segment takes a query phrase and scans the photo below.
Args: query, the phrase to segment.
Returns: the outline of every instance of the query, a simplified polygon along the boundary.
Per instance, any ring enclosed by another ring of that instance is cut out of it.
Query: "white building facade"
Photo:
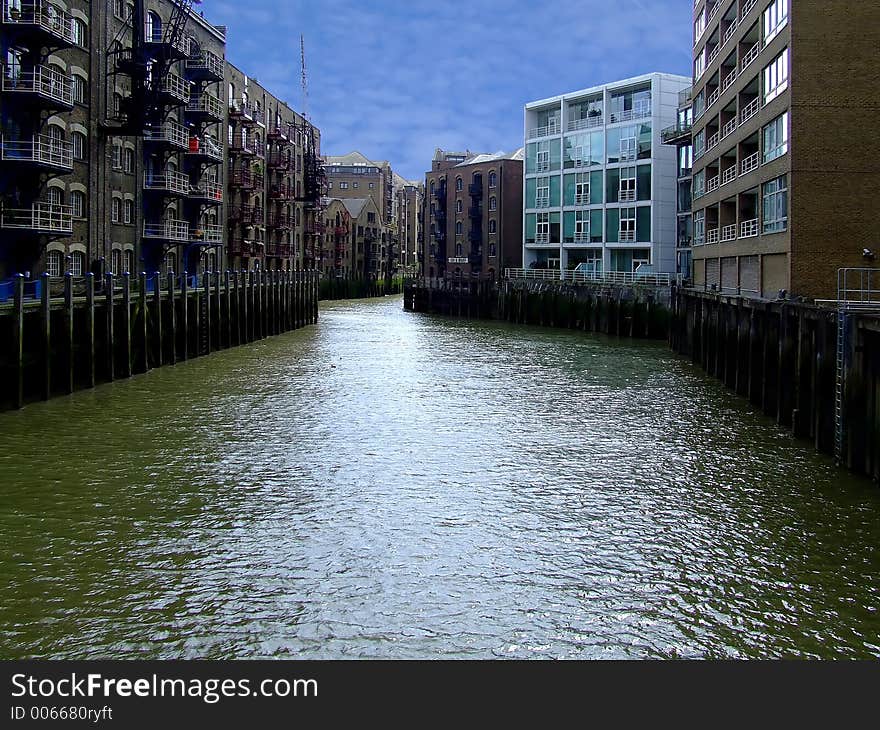
[[[633,272],[639,268],[656,273],[676,273],[676,218],[677,162],[675,148],[661,143],[661,130],[676,123],[679,93],[692,84],[688,77],[657,73],[649,74],[529,103],[525,107],[525,139],[523,264],[526,269],[574,269],[579,263],[594,272]]]

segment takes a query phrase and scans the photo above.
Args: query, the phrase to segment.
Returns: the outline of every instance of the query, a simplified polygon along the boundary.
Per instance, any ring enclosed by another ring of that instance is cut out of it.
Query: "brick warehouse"
[[[0,281],[15,273],[55,275],[167,269],[194,271],[225,266],[286,268],[315,263],[315,202],[320,198],[319,131],[225,60],[226,27],[213,26],[186,2],[147,0],[141,6],[123,0],[31,2],[4,0],[2,18],[3,81],[0,102],[3,136],[0,158],[0,230]],[[247,207],[241,201],[242,140],[256,139],[256,129],[262,137],[253,157],[253,181],[262,173],[264,217],[253,216],[253,237],[235,216]],[[145,92],[135,84],[137,60],[131,50],[135,22],[141,28],[148,69]],[[262,105],[262,124],[255,123],[243,101]],[[227,246],[233,240],[238,246],[233,255]]]
[[[699,0],[694,6],[693,169],[693,277],[697,287],[775,299],[781,292],[811,298],[836,298],[837,268],[869,266],[879,251],[875,223],[868,214],[880,194],[880,142],[874,132],[872,111],[880,105],[875,58],[880,39],[880,6],[874,3],[852,4],[799,0]]]

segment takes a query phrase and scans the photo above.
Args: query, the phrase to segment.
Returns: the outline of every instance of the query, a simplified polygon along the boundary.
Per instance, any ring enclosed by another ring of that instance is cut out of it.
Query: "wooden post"
[[[188,309],[189,302],[188,291],[188,274],[185,270],[182,275],[181,288],[181,300],[182,304],[181,311],[181,323],[183,346],[181,355],[184,361],[188,360],[189,350],[189,341],[190,337]]]
[[[221,305],[221,276],[219,270],[212,273],[214,288],[214,304],[213,308],[214,328],[214,335],[213,340],[214,350],[218,350],[222,348],[223,338],[223,308]]]
[[[243,274],[243,330],[244,342],[248,342],[252,341],[250,325],[250,312],[249,301],[251,294],[251,286],[252,272],[244,271]]]
[[[175,275],[173,271],[169,271],[167,275],[168,286],[169,320],[169,325],[170,357],[169,361],[173,366],[177,361],[177,319],[175,289]]]
[[[114,277],[112,271],[105,274],[105,309],[106,331],[105,343],[106,345],[106,373],[109,381],[115,380],[115,348],[114,325]]]
[[[230,272],[227,268],[224,273],[224,295],[225,293],[224,309],[226,328],[225,341],[227,349],[232,347],[232,334],[231,311],[232,311],[231,300]]]
[[[95,291],[94,282],[94,273],[88,272],[85,277],[86,285],[86,330],[87,366],[86,379],[88,387],[94,387],[96,382],[95,332],[95,302],[94,295]]]
[[[153,299],[154,307],[153,332],[155,343],[155,362],[156,366],[162,366],[164,363],[162,333],[163,335],[161,288],[161,276],[160,272],[156,271],[153,276],[154,280],[154,288]]]
[[[129,378],[132,374],[132,342],[131,309],[130,274],[127,270],[123,275],[123,305],[124,309],[123,320],[123,325],[125,329],[124,338],[125,336],[124,346],[125,360],[123,368],[123,375]]]
[[[40,276],[41,287],[40,298],[41,332],[43,363],[43,374],[41,386],[41,396],[47,401],[51,396],[51,321],[50,278],[47,272]]]
[[[75,387],[75,361],[74,338],[74,315],[73,292],[73,280],[71,272],[66,272],[64,280],[64,322],[66,365],[67,373],[65,385],[68,394],[73,392]]]
[[[200,323],[200,327],[204,329],[204,340],[206,344],[205,352],[200,354],[209,354],[212,350],[212,313],[211,281],[212,273],[206,270],[203,275],[204,276],[203,285],[204,290],[203,295],[205,299],[204,311],[205,313],[205,321]],[[201,342],[199,342],[199,350],[201,350]]]
[[[234,278],[235,318],[236,345],[242,345],[242,299],[241,295],[242,285],[241,281],[243,274],[241,270],[234,272]]]
[[[23,345],[24,335],[23,331],[24,317],[23,307],[24,291],[24,276],[20,274],[15,274],[14,282],[13,307],[14,311],[12,352],[14,364],[15,375],[13,387],[13,404],[16,409],[24,406],[24,361],[23,356],[24,350]]]
[[[147,372],[149,369],[149,347],[148,324],[147,299],[147,277],[146,272],[139,272],[139,296],[138,300],[141,317],[138,327],[138,333],[141,343],[141,359],[139,365],[140,372]]]

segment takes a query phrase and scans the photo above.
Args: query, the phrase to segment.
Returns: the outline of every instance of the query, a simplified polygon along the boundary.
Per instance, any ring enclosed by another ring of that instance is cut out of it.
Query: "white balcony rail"
[[[175,122],[165,122],[164,124],[154,127],[147,128],[144,133],[144,138],[146,141],[159,142],[166,142],[185,149],[189,149],[189,138],[187,130],[183,125]]]
[[[173,171],[169,171],[161,174],[156,174],[144,173],[144,188],[150,190],[157,190],[168,191],[184,195],[188,193],[190,187],[188,177],[181,173]]]
[[[610,116],[610,122],[614,123],[630,121],[650,117],[652,113],[652,108],[650,104],[645,104],[633,109],[614,112],[612,112]]]
[[[715,191],[719,186],[719,176],[717,175],[712,178],[708,180],[707,179],[706,188],[707,193]]]
[[[719,229],[716,228],[707,230],[706,235],[706,240],[707,244],[717,244],[719,241]]]
[[[223,186],[215,181],[202,181],[195,187],[190,190],[191,195],[198,197],[208,198],[220,202],[223,200]]]
[[[8,209],[4,208],[0,214],[0,227],[7,228],[56,233],[72,233],[73,227],[72,206],[55,204],[43,202],[36,202],[30,208],[16,209]]]
[[[737,226],[735,223],[723,227],[721,230],[721,241],[730,241],[736,239]]]
[[[187,110],[193,112],[201,112],[206,113],[217,119],[222,119],[224,115],[223,112],[223,102],[217,97],[208,93],[204,93],[199,95],[191,97],[187,106]]]
[[[742,8],[740,16],[741,20],[745,18],[758,1],[756,0],[746,0]]]
[[[2,90],[9,92],[35,93],[45,98],[57,101],[67,106],[73,106],[73,87],[71,78],[48,66],[38,65],[28,70],[13,69],[10,65],[5,67],[2,83]]]
[[[757,237],[759,230],[759,223],[758,219],[751,219],[740,223],[740,238],[744,238]]]
[[[529,139],[548,136],[558,134],[560,133],[561,126],[558,119],[554,119],[549,121],[546,125],[529,130]]]
[[[9,24],[37,26],[71,44],[75,43],[75,35],[71,16],[58,7],[47,2],[24,3],[5,0],[3,6],[3,22]]]
[[[145,43],[159,45],[170,43],[170,36],[165,33],[165,27],[156,27],[150,22],[145,23],[144,37]],[[189,56],[190,44],[190,40],[188,36],[182,35],[169,44],[172,48],[184,56]]]
[[[743,109],[740,115],[740,119],[741,123],[744,123],[756,114],[757,114],[760,108],[760,98],[757,97],[747,104]]]
[[[575,131],[603,126],[604,118],[602,114],[580,119],[573,119],[568,122],[568,131]]]
[[[535,198],[535,207],[539,208],[550,207],[550,200],[549,196],[540,196]]]
[[[721,178],[721,185],[725,185],[731,182],[736,179],[737,175],[737,165],[735,164],[723,171]]]
[[[550,235],[549,233],[536,233],[535,238],[535,243],[542,244],[549,243]]]
[[[619,190],[619,202],[632,202],[636,200],[636,190]]]
[[[720,51],[720,44],[713,49],[713,50],[708,56],[706,64],[707,68],[718,58]]]
[[[187,59],[186,64],[187,70],[202,71],[206,71],[220,78],[224,77],[224,62],[221,57],[208,50],[202,50],[196,57]]]
[[[189,231],[189,221],[171,219],[157,223],[144,222],[144,237],[165,239],[173,241],[185,242],[190,240]]]
[[[720,95],[720,90],[721,89],[717,88],[713,91],[712,91],[707,100],[707,109],[714,105],[714,104],[718,99]]]
[[[761,49],[761,41],[757,41],[746,53],[743,57],[740,66],[740,72],[744,71],[758,55]]]
[[[576,194],[574,201],[575,205],[588,205],[590,202],[590,193],[585,193],[583,194]]]
[[[542,172],[549,171],[551,163],[548,161],[544,162],[538,161],[540,162],[536,162],[535,168],[536,172]]]
[[[744,175],[758,168],[760,163],[760,152],[755,152],[742,160],[741,165],[741,174]]]
[[[564,281],[576,283],[591,283],[624,285],[637,284],[648,286],[669,286],[676,282],[675,275],[664,273],[656,273],[620,272],[615,271],[605,272],[600,271],[596,272],[579,270],[541,269],[517,269],[505,269],[505,278],[513,280]]]
[[[734,117],[725,124],[722,129],[721,134],[721,139],[726,138],[736,130],[738,126],[738,121],[736,117]]]
[[[192,231],[191,239],[195,241],[199,241],[207,243],[221,243],[223,239],[223,226],[214,224],[206,224],[206,225],[195,227]]]
[[[712,21],[719,11],[721,4],[721,0],[717,0],[709,12],[707,21],[707,25]]]
[[[720,133],[717,132],[708,139],[706,147],[707,152],[711,150],[719,144],[720,138]]]
[[[218,139],[212,135],[206,134],[198,138],[198,144],[189,144],[188,153],[195,154],[204,155],[219,162],[223,159],[222,147]]]
[[[162,81],[161,89],[165,93],[181,101],[187,101],[189,96],[189,88],[190,84],[177,74],[169,73]]]
[[[575,243],[590,243],[590,233],[582,231],[580,232],[575,232],[573,235],[573,239]]]
[[[738,26],[738,21],[734,19],[724,33],[722,37],[721,46],[723,47],[733,36]]]
[[[636,238],[636,233],[632,230],[618,230],[618,240],[622,243],[635,242]]]
[[[738,76],[736,68],[735,68],[723,79],[720,90],[722,94],[726,92],[733,84]]]
[[[73,147],[71,142],[59,141],[45,135],[35,135],[29,140],[12,140],[4,139],[2,143],[2,160],[7,161],[18,161],[31,162],[69,169],[73,168]]]

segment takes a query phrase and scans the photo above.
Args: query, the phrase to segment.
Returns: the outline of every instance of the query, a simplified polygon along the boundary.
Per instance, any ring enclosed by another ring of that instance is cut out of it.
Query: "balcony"
[[[249,169],[237,169],[232,171],[229,177],[229,181],[230,187],[247,190],[253,189],[256,187],[262,188],[264,181],[263,174],[254,172]]]
[[[14,2],[10,0],[3,0],[3,24],[14,28],[20,33],[29,33],[39,42],[45,42],[52,48],[68,47],[75,44],[75,35],[71,16],[58,7],[47,2]]]
[[[707,110],[713,106],[720,96],[720,89],[717,87],[708,95],[706,107]]]
[[[604,116],[600,113],[595,115],[580,119],[576,119],[568,121],[567,131],[571,132],[603,126],[604,122]]]
[[[689,142],[691,138],[692,123],[679,123],[666,128],[661,131],[661,140],[663,144],[681,144]]]
[[[534,208],[545,208],[550,206],[550,200],[549,196],[536,196]]]
[[[241,236],[231,236],[227,243],[227,254],[235,256],[253,256],[258,255],[258,249],[254,241],[245,238]]]
[[[483,212],[481,206],[470,206],[468,210],[468,214],[469,218],[478,219],[482,219]]]
[[[726,76],[725,76],[721,84],[720,91],[721,94],[725,93],[733,84],[738,76],[736,68],[735,68]]]
[[[147,22],[145,25],[144,40],[146,47],[156,54],[165,53],[172,59],[186,59],[190,54],[190,38],[184,35],[174,39],[171,39],[170,28],[154,27],[152,23]]]
[[[72,109],[74,105],[73,98],[73,87],[71,78],[45,65],[36,65],[26,70],[14,69],[9,66],[5,66],[2,82],[2,89],[4,93],[16,94],[19,99],[38,103],[48,109]]]
[[[744,20],[752,9],[756,4],[758,0],[745,0],[742,7],[740,18],[742,20]]]
[[[646,104],[633,109],[612,112],[610,116],[610,123],[626,122],[650,117],[652,114],[652,108],[650,104]]]
[[[706,193],[710,193],[718,189],[719,185],[719,176],[717,175],[712,178],[707,180],[706,185]]]
[[[473,183],[468,186],[468,191],[470,196],[474,198],[479,198],[483,196],[483,191],[482,184],[475,184]]]
[[[583,244],[590,243],[590,236],[589,232],[582,232],[575,232],[573,235],[573,242]]]
[[[737,226],[735,223],[723,227],[721,230],[721,241],[724,242],[735,240],[737,236]]]
[[[757,58],[761,50],[761,41],[759,40],[749,49],[743,57],[740,63],[740,74]]]
[[[193,229],[191,235],[191,241],[204,244],[213,244],[222,243],[223,239],[223,230],[222,226],[213,224],[207,224]]]
[[[717,244],[719,241],[719,229],[717,228],[706,230],[706,244]]]
[[[737,165],[735,164],[723,171],[721,178],[721,186],[725,185],[731,182],[736,179],[737,175]]]
[[[270,214],[267,218],[267,227],[280,230],[290,230],[293,226],[293,217],[288,213],[277,212]]]
[[[292,187],[288,184],[274,184],[276,185],[271,185],[267,196],[272,199],[287,200],[291,200],[293,196],[293,192]]]
[[[145,191],[155,191],[170,195],[184,196],[188,194],[190,187],[189,180],[187,176],[174,171],[170,171],[162,174],[155,174],[145,173],[143,185]]]
[[[228,221],[232,223],[240,222],[245,225],[262,225],[264,222],[264,209],[248,205],[243,206],[231,206],[228,215]]]
[[[619,192],[619,202],[632,202],[636,201],[636,189],[620,189]]]
[[[590,205],[590,193],[583,193],[581,194],[576,194],[574,198],[574,204],[578,206]]]
[[[738,23],[736,19],[734,19],[725,31],[722,37],[721,44],[722,47],[726,45],[729,40],[733,37],[738,26]]]
[[[224,118],[223,102],[217,97],[209,93],[202,93],[190,97],[186,108],[187,116],[194,117],[213,122],[221,122]]]
[[[759,230],[759,223],[758,219],[751,219],[740,223],[740,238],[749,238],[758,236]]]
[[[560,134],[561,130],[561,126],[558,119],[553,119],[546,125],[529,130],[527,137],[529,139],[533,139],[553,135]]]
[[[187,129],[181,124],[174,122],[166,122],[162,125],[147,128],[144,132],[144,142],[154,144],[167,145],[184,150],[189,150],[189,137]]]
[[[190,138],[188,143],[187,158],[198,162],[202,162],[210,164],[217,164],[223,162],[223,150],[220,141],[212,135],[205,134],[200,136],[194,136]]]
[[[73,224],[72,207],[44,202],[36,202],[29,208],[4,208],[0,214],[0,228],[12,230],[28,231],[33,233],[53,236],[70,235],[73,230]]]
[[[740,115],[740,123],[743,124],[757,114],[760,109],[760,100],[758,96],[744,107]]]
[[[721,133],[717,132],[709,137],[707,141],[706,148],[707,153],[713,149],[719,144],[720,140],[720,134]]]
[[[258,109],[252,101],[241,99],[232,99],[229,103],[229,117],[243,124],[256,124],[264,127],[264,117],[262,109]]]
[[[178,242],[187,242],[190,240],[189,225],[189,221],[181,220],[170,219],[163,221],[154,223],[144,222],[143,238],[148,239],[154,239]]]
[[[223,58],[212,52],[207,50],[201,50],[197,55],[186,60],[185,71],[190,78],[215,82],[224,80],[224,62]]]
[[[744,158],[741,163],[741,174],[744,175],[757,169],[760,164],[760,152],[756,152]]]
[[[71,172],[73,168],[73,154],[72,143],[56,140],[46,135],[35,135],[29,140],[15,140],[3,139],[0,159],[5,162],[26,163],[59,172]]]
[[[199,181],[196,186],[189,189],[188,194],[189,199],[203,204],[214,205],[220,205],[223,201],[223,186],[219,183],[213,180]]]
[[[250,138],[246,139],[242,139],[238,134],[233,137],[232,143],[229,147],[231,153],[243,156],[263,156],[264,151],[264,147],[262,143]]]
[[[736,116],[735,116],[723,125],[721,132],[720,139],[724,139],[734,132],[738,126],[738,121]]]
[[[630,243],[635,242],[636,238],[636,234],[634,230],[619,230],[618,241],[621,243]]]
[[[276,126],[277,127],[272,128],[267,131],[267,139],[273,141],[280,146],[289,146],[293,144],[288,135],[281,128]]]
[[[275,149],[268,152],[266,158],[266,163],[269,168],[280,170],[289,170],[292,162],[291,155],[288,153]]]
[[[535,233],[535,244],[550,244],[550,233]]]
[[[173,102],[177,102],[177,106],[184,104],[188,101],[190,82],[186,81],[180,76],[174,73],[168,73],[160,85],[160,91],[165,100],[169,100]]]

